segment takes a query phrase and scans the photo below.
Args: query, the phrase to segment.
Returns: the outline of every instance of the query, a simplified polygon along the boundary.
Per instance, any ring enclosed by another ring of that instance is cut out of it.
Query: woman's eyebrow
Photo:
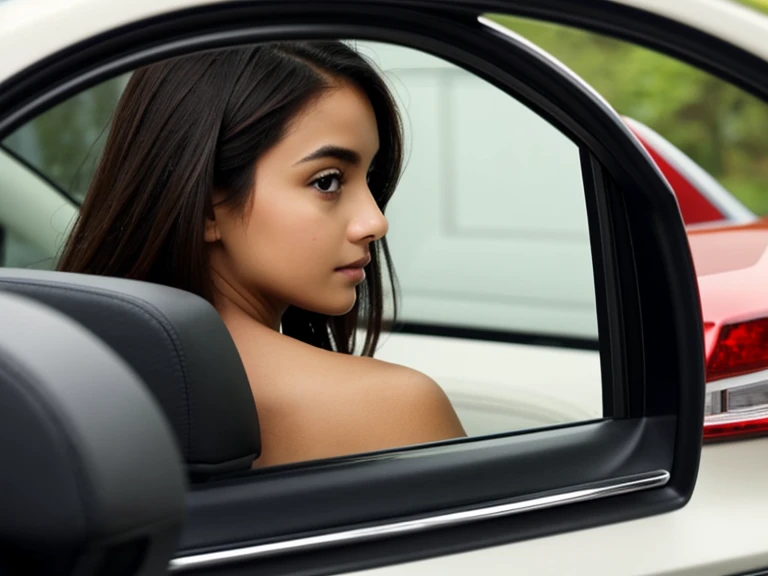
[[[326,145],[319,148],[307,156],[298,161],[295,165],[320,159],[332,158],[351,164],[359,164],[361,159],[360,154],[353,150],[337,146],[330,145]]]

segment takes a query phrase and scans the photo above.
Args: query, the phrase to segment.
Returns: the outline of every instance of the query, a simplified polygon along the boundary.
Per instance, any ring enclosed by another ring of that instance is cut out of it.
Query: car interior
[[[168,513],[171,527],[150,536],[163,539],[161,562],[147,562],[148,539],[120,540],[124,514],[133,525],[146,520],[132,512],[138,507],[146,515],[164,514],[163,505],[154,510],[143,494],[146,482],[175,485],[181,501],[184,485],[249,471],[261,448],[257,413],[247,378],[231,336],[214,308],[200,297],[174,288],[124,279],[36,270],[4,269],[0,271],[0,309],[10,325],[30,327],[21,334],[4,330],[0,339],[1,429],[12,459],[14,474],[5,477],[0,497],[20,512],[4,518],[0,527],[1,541],[10,540],[9,548],[0,552],[12,574],[22,573],[69,574],[73,566],[89,565],[82,574],[149,574],[163,571],[177,547],[182,505]],[[155,455],[152,466],[143,465],[127,474],[118,437],[131,444],[135,453],[141,444],[135,430],[152,430],[162,419],[156,407],[160,409],[174,436],[165,449],[174,454]],[[100,453],[81,456],[87,462],[83,486],[71,485],[69,476],[81,475],[82,461],[64,461],[57,442],[66,441],[69,431],[51,430],[50,421],[96,427],[83,446],[80,436],[70,442],[74,450],[88,449],[91,437]],[[154,400],[151,417],[109,394],[129,394],[144,386]],[[55,405],[62,394],[70,412],[32,415],[37,399],[24,396],[30,389]],[[104,491],[115,498],[104,504],[120,509],[82,510],[85,504],[103,505],[89,496],[91,491]],[[140,485],[142,490],[123,490],[106,484],[118,476]],[[186,474],[169,474],[167,468],[184,461]],[[87,466],[113,466],[115,470],[95,470],[101,475],[93,479]],[[105,527],[82,524],[91,517],[109,524]],[[103,538],[106,529],[115,529],[116,544]],[[122,419],[107,415],[117,405],[123,406]],[[82,532],[69,533],[68,523],[81,524]],[[44,341],[29,344],[33,329]],[[53,551],[47,561],[39,560],[42,549]],[[29,477],[42,477],[41,485],[28,483]],[[27,459],[26,454],[42,455],[39,459]],[[11,437],[25,440],[10,445]],[[97,402],[101,412],[90,410]]]
[[[480,436],[602,418],[603,410],[600,362],[592,262],[578,146],[535,112],[473,73],[422,51],[386,43],[355,41],[358,49],[385,71],[402,108],[408,143],[407,168],[387,211],[390,226],[389,243],[399,283],[397,325],[382,338],[375,355],[381,360],[408,366],[429,375],[444,389],[469,435]],[[7,267],[52,269],[87,188],[71,183],[89,180],[103,136],[93,101],[102,89],[122,90],[123,76],[117,76],[81,92],[31,120],[0,143],[0,227],[4,236],[0,264]],[[50,141],[39,138],[46,125],[60,126],[66,118],[76,118],[77,130],[53,129],[57,137]],[[509,180],[508,170],[515,173],[513,190],[497,184]],[[78,149],[62,160],[59,154],[68,147]],[[571,287],[566,293],[558,288],[566,280]],[[546,191],[556,191],[557,201],[550,200]],[[110,100],[100,104],[100,109],[115,106]],[[451,157],[466,158],[462,163],[450,162]],[[456,275],[457,262],[467,271]],[[435,130],[437,121],[444,123],[444,130]],[[450,175],[440,167],[454,166]],[[519,158],[512,169],[509,158]]]
[[[95,316],[106,289],[60,280],[45,283],[45,279],[16,278],[16,293],[35,293],[39,298],[25,298],[6,289],[0,295],[0,315],[13,330],[0,331],[0,449],[4,457],[0,482],[0,574],[95,575],[163,574],[176,548],[183,518],[185,479],[179,448],[187,438],[174,438],[165,418],[133,368],[91,331],[42,301],[51,301],[74,310],[76,302]],[[138,321],[123,320],[125,328],[151,327],[143,331],[149,338],[158,321],[147,300],[143,306],[129,288],[117,300],[128,303]],[[148,356],[157,368],[179,358],[168,346],[160,353]],[[163,330],[178,343],[187,341],[164,315]],[[182,381],[173,376],[166,381],[168,390],[178,389],[178,402],[187,394],[175,386]]]
[[[248,380],[231,336],[213,306],[195,294],[164,286],[116,278],[36,270],[2,269],[0,273],[0,290],[33,299],[57,310],[81,324],[106,343],[132,367],[155,398],[173,429],[191,481],[200,481],[223,474],[248,470],[261,452],[258,419]]]

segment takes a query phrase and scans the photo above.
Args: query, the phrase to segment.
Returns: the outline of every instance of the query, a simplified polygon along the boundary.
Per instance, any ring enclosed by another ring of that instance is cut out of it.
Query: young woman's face
[[[350,84],[341,84],[320,97],[295,118],[283,139],[260,158],[255,165],[254,188],[244,214],[221,207],[215,209],[215,223],[206,230],[206,240],[211,242],[211,264],[215,275],[251,303],[279,312],[289,305],[328,315],[339,315],[348,312],[355,303],[355,288],[364,278],[363,266],[368,262],[371,242],[379,239],[387,232],[388,224],[368,188],[367,176],[379,146],[377,124],[372,106],[363,92]]]

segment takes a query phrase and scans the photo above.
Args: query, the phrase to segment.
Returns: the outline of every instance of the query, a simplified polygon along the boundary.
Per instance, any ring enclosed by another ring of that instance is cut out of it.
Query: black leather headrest
[[[164,573],[176,549],[184,515],[186,482],[182,459],[166,418],[134,371],[102,341],[72,319],[36,301],[9,294],[0,294],[0,535],[0,574],[34,576],[126,574],[146,576]]]
[[[75,319],[103,340],[136,370],[160,404],[175,432],[192,481],[199,481],[212,476],[249,469],[261,450],[258,420],[251,389],[237,350],[227,329],[217,312],[207,301],[193,294],[165,286],[117,278],[35,270],[0,269],[0,290],[14,292],[42,302]]]

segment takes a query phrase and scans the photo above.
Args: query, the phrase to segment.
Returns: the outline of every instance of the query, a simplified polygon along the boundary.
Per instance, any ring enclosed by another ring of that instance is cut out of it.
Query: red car
[[[753,214],[698,165],[658,134],[639,122],[625,117],[626,124],[644,146],[666,177],[677,197],[684,222],[688,228],[689,241],[698,277],[702,306],[707,367],[707,414],[705,439],[723,438],[733,434],[760,433],[768,431],[768,218],[759,218]]]

